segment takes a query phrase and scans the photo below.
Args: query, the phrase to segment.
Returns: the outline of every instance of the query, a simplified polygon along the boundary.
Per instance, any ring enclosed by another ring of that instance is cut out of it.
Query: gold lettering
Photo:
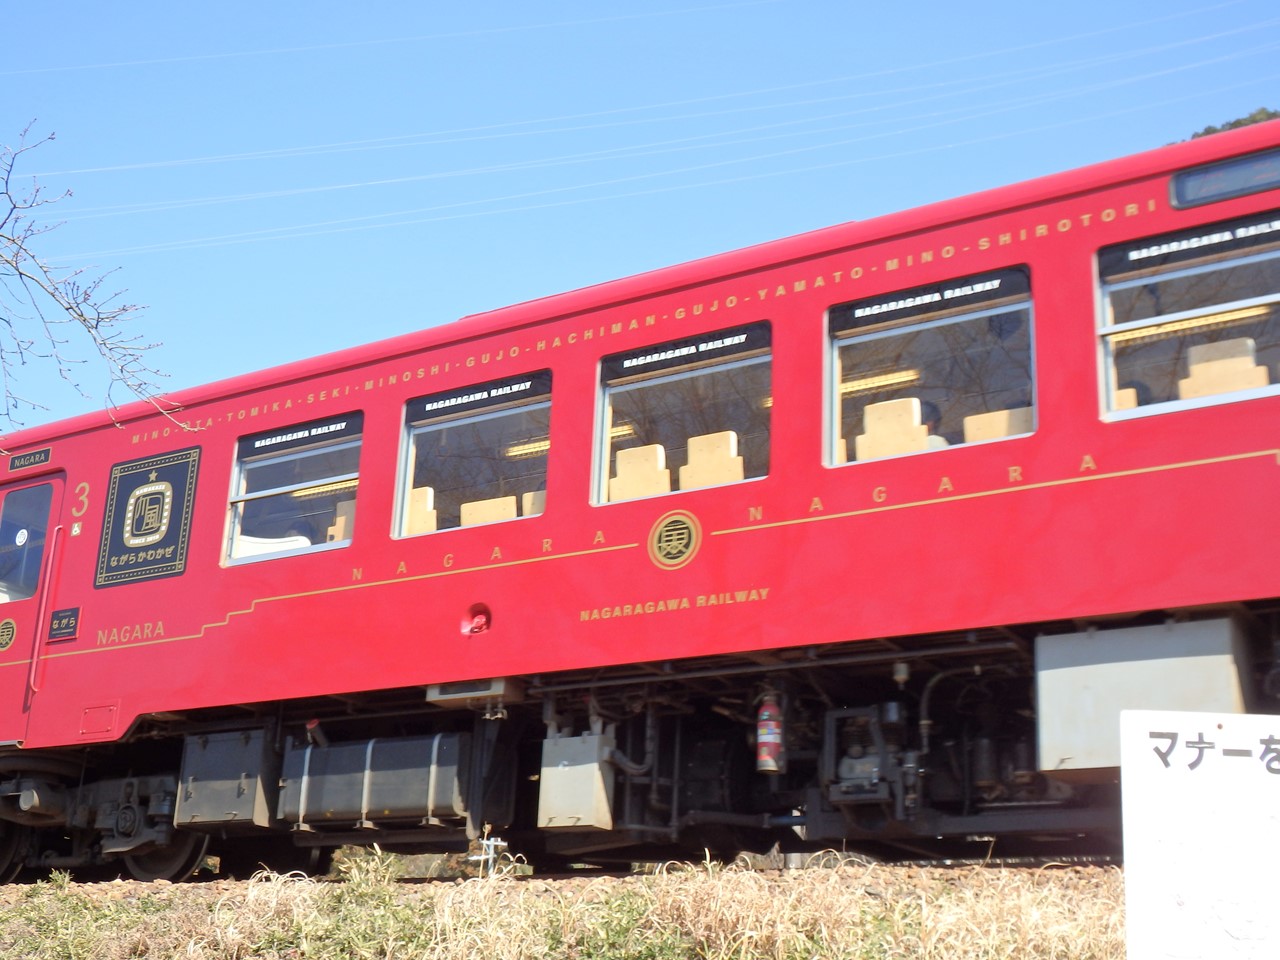
[[[1085,454],[1083,458],[1079,469],[1082,472],[1086,470],[1097,470],[1097,465],[1091,455]]]
[[[97,643],[101,646],[106,645],[121,644],[162,638],[166,635],[163,621],[130,624],[108,628],[100,628],[97,632]]]
[[[500,547],[494,547],[490,557],[490,561],[502,560],[502,555]]]
[[[352,580],[357,583],[363,579],[363,568],[352,568]]]
[[[547,538],[542,541],[542,552],[547,553],[551,551],[552,541],[550,538]]]
[[[451,568],[454,564],[454,555],[451,553],[445,555],[443,559],[443,566],[447,568]]]
[[[953,484],[947,476],[942,476],[938,491],[940,493],[945,492],[949,492],[954,490]]]
[[[748,508],[748,517],[750,521],[759,521],[763,519],[763,506],[753,506]]]
[[[887,488],[883,486],[879,486],[874,489],[872,493],[872,497],[875,502],[880,503],[885,501],[887,497]]]
[[[822,512],[824,509],[823,503],[819,497],[814,497],[811,502],[809,510],[810,513],[817,512]]]
[[[407,573],[407,566],[405,562],[401,560],[397,567],[396,574],[399,575]]]
[[[598,530],[595,535],[593,541],[593,545],[602,544],[606,542],[604,534],[602,530]]]
[[[1009,466],[1009,483],[1021,482],[1023,481],[1021,466]]]

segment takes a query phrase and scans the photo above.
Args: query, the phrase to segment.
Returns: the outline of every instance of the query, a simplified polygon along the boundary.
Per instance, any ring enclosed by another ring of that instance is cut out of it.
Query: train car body
[[[227,862],[294,866],[342,843],[450,851],[489,831],[538,862],[645,858],[684,851],[845,846],[887,856],[1113,850],[1118,840],[1118,710],[1125,708],[1276,711],[1279,572],[1264,557],[1280,534],[1276,497],[1280,424],[1280,123],[1270,123],[867,222],[853,223],[506,309],[115,411],[6,437],[0,515],[0,870],[122,863],[135,877],[183,877],[212,849]]]

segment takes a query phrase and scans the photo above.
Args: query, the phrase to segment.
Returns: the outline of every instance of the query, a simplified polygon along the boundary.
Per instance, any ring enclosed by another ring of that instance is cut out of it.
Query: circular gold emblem
[[[16,636],[16,622],[12,619],[5,619],[0,625],[0,651],[7,650],[12,644]]]
[[[649,558],[659,567],[665,569],[678,569],[693,559],[701,544],[701,529],[696,517],[686,511],[674,511],[661,516],[651,529],[648,542]]]

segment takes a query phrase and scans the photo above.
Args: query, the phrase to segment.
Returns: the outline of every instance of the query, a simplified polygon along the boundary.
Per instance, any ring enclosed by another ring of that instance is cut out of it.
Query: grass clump
[[[251,881],[174,885],[125,882],[76,885],[63,874],[33,885],[0,887],[0,956],[38,960],[140,960],[144,958],[211,960],[545,960],[960,960],[1121,959],[1124,955],[1122,884],[1119,870],[1092,868],[1052,870],[918,870],[840,861],[820,869],[756,871],[712,864],[670,865],[649,875],[620,878],[589,875],[551,882],[506,871],[444,883],[401,882],[398,858],[376,854],[343,863],[337,881],[319,882],[292,875],[257,874]]]

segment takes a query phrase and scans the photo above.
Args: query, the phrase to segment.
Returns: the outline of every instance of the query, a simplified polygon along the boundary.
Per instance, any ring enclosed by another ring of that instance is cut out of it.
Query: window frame
[[[5,569],[0,581],[0,610],[7,604],[29,600],[40,593],[47,553],[51,545],[51,529],[54,525],[52,516],[55,485],[53,480],[22,485],[9,485],[0,496],[0,522],[7,521],[17,526],[13,517],[8,514],[11,500],[20,512],[30,514],[35,505],[34,516],[40,516],[39,502],[20,502],[12,498],[24,498],[34,494],[36,498],[43,497],[43,527],[39,532],[39,541],[33,539],[32,526],[19,526],[14,534],[15,540],[12,547],[14,563]],[[8,574],[16,568],[22,571],[31,570],[31,580],[29,587],[20,579],[11,581]],[[19,587],[22,595],[14,595],[10,590],[11,583]],[[17,542],[17,537],[22,537],[22,542]]]
[[[364,437],[362,412],[354,411],[347,414],[315,420],[241,437],[238,441],[228,498],[227,527],[223,550],[223,563],[229,566],[345,548],[351,544],[354,532],[354,506],[359,488],[360,470],[359,463]],[[314,534],[326,538],[305,546],[293,543],[290,536],[266,538],[244,533],[244,509],[247,504],[308,490],[330,487],[336,484],[351,484],[350,528],[341,539],[327,540],[327,530],[314,530]],[[304,460],[319,453],[335,453],[356,449],[356,470],[245,492],[248,477],[255,468],[268,464],[275,465]],[[246,537],[262,542],[260,551],[238,554],[237,549]],[[270,549],[269,540],[282,540],[278,549]],[[270,448],[256,452],[258,445]]]
[[[914,287],[900,288],[830,306],[827,311],[825,383],[824,466],[835,468],[1014,439],[1032,435],[1039,429],[1040,401],[1037,386],[1036,315],[1030,264],[1016,263],[976,273],[961,275]],[[937,330],[1016,312],[1025,313],[1030,428],[1002,435],[859,459],[848,440],[845,460],[839,457],[840,443],[844,439],[843,370],[842,351],[861,343],[871,343],[905,335]],[[991,291],[961,292],[965,287],[1016,278],[1012,293],[985,296]],[[882,317],[863,324],[854,323],[859,308],[875,311],[869,316]],[[853,315],[847,321],[841,314]]]
[[[762,319],[607,355],[600,362],[597,383],[595,434],[591,487],[591,505],[600,506],[746,483],[766,478],[772,470],[772,412],[768,418],[768,446],[765,458],[766,468],[764,473],[735,480],[682,489],[677,482],[672,482],[668,491],[615,499],[609,498],[610,482],[614,475],[615,453],[612,432],[613,395],[617,392],[653,388],[707,375],[711,371],[722,372],[762,365],[768,366],[770,401],[775,391],[773,325],[770,320]],[[667,463],[665,469],[678,476],[679,465]]]
[[[552,389],[553,377],[549,367],[526,373],[415,397],[406,402],[402,415],[399,464],[397,468],[395,506],[392,521],[392,539],[408,539],[514,520],[533,519],[546,511],[547,478],[550,469]],[[544,459],[541,491],[545,498],[536,513],[524,513],[522,499],[518,499],[516,515],[466,524],[459,523],[410,532],[413,490],[422,489],[414,484],[417,460],[416,441],[418,437],[436,430],[500,419],[517,413],[547,410],[547,449],[539,455]],[[415,405],[424,408],[420,414],[414,416]],[[428,407],[435,407],[444,412],[435,413]]]
[[[1095,257],[1096,322],[1095,327],[1099,417],[1109,423],[1256,399],[1280,393],[1280,377],[1264,387],[1244,388],[1191,398],[1174,398],[1126,408],[1114,406],[1119,379],[1115,359],[1115,342],[1132,339],[1142,331],[1181,324],[1188,330],[1210,326],[1209,317],[1268,306],[1280,316],[1280,291],[1189,308],[1113,324],[1111,293],[1164,282],[1211,275],[1231,268],[1275,261],[1280,268],[1280,208],[1144,237],[1101,248]],[[1116,265],[1134,258],[1151,261],[1126,271]],[[1271,229],[1255,234],[1249,231],[1264,224]]]

